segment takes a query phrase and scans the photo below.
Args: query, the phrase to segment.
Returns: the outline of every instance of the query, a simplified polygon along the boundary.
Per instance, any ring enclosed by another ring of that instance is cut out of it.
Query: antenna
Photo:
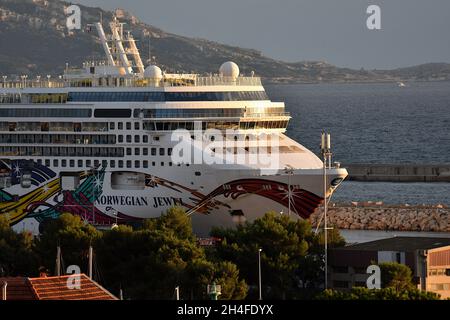
[[[150,41],[151,37],[149,33],[148,42],[148,64],[151,64],[151,59],[152,61],[151,54],[151,43]]]

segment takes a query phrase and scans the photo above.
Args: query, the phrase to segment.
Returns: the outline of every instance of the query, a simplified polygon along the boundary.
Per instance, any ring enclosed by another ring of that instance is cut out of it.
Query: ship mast
[[[129,75],[133,74],[133,70],[127,56],[122,42],[123,36],[123,23],[118,22],[116,17],[114,17],[114,19],[110,24],[110,26],[112,34],[112,40],[114,41],[116,50],[117,50],[118,58],[121,62],[121,66],[124,67],[126,74]]]
[[[144,72],[144,66],[141,59],[139,52],[137,48],[135,40],[132,35],[128,32],[127,39],[129,42],[129,53],[132,57],[138,70],[138,73],[143,74]]]
[[[108,44],[106,36],[103,28],[101,23],[99,22],[95,24],[99,37],[104,49],[106,57],[107,57],[108,65],[113,66],[115,66],[116,65],[113,57],[111,53],[111,50]]]
[[[123,68],[126,75],[140,74],[143,75],[144,71],[144,65],[141,58],[134,38],[129,31],[125,38],[123,34],[123,23],[118,22],[117,18],[114,16],[114,20],[110,23],[111,35],[107,37],[100,22],[95,24],[101,42],[108,61],[108,65]],[[126,48],[124,45],[124,40],[128,43]],[[128,56],[129,54],[131,58],[131,62]],[[111,42],[111,45],[108,43]]]

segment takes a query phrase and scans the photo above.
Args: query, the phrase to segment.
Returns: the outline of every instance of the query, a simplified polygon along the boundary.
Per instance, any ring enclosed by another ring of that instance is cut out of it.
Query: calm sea
[[[332,148],[334,161],[345,163],[404,163],[429,164],[450,163],[450,82],[419,82],[407,83],[405,87],[398,87],[395,83],[365,84],[315,84],[293,85],[269,85],[265,87],[272,101],[284,101],[292,117],[287,134],[317,154],[319,152],[320,134],[324,129],[332,134]],[[443,203],[450,204],[450,183],[427,184],[421,183],[368,183],[346,182],[334,196],[334,200],[379,200],[389,203]]]

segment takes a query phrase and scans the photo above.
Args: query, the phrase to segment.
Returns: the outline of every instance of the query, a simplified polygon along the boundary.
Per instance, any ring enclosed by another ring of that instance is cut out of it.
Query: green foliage
[[[315,299],[320,300],[437,300],[441,297],[436,293],[420,291],[416,288],[412,288],[405,290],[397,290],[393,287],[378,289],[370,289],[362,287],[353,287],[350,292],[346,292],[327,289],[316,296]]]
[[[323,263],[323,247],[322,236],[313,233],[310,223],[304,220],[295,221],[286,216],[281,216],[271,212],[251,223],[247,223],[234,229],[215,228],[210,234],[223,240],[216,250],[216,258],[220,260],[226,260],[234,262],[239,268],[245,279],[256,288],[258,284],[258,249],[262,248],[261,258],[264,296],[268,298],[295,298],[301,295],[300,289],[316,290],[321,282]],[[335,231],[335,236],[330,237],[329,242],[330,246],[341,244],[343,240]]]
[[[248,290],[247,285],[244,280],[239,280],[239,270],[236,265],[228,261],[223,261],[215,265],[215,273],[213,278],[209,280],[210,285],[214,279],[217,285],[221,285],[222,293],[219,299],[226,300],[232,299],[237,300],[244,299],[247,295]]]
[[[9,221],[3,214],[0,217],[0,276],[16,276],[25,274],[36,275],[38,274],[38,268],[37,257],[33,251],[33,236],[28,232],[15,233],[9,225]]]
[[[415,287],[412,281],[413,280],[412,273],[411,269],[407,266],[402,264],[392,262],[386,263],[380,263],[379,265],[381,273],[381,277],[382,287],[388,288],[389,287],[393,288],[398,291],[411,289]]]
[[[178,238],[183,239],[194,240],[194,237],[192,229],[192,224],[190,218],[181,207],[175,207],[168,209],[166,213],[160,217],[155,219],[146,219],[143,225],[143,229],[154,230],[160,230],[163,232],[174,233]]]
[[[231,263],[218,264],[207,260],[204,250],[197,245],[195,237],[192,232],[190,219],[180,208],[172,208],[159,218],[147,220],[140,229],[134,231],[130,228],[122,227],[106,232],[98,243],[97,250],[101,266],[109,266],[102,270],[106,286],[114,292],[118,292],[119,288],[123,288],[125,297],[135,299],[170,299],[174,297],[174,289],[179,285],[181,298],[187,299],[192,298],[197,299],[206,298],[206,287],[214,281],[218,284],[222,284],[222,299],[240,299],[245,297],[247,288],[245,282],[239,279],[239,272],[236,266]]]
[[[63,261],[66,266],[71,265],[77,265],[81,267],[87,266],[87,258],[89,246],[101,237],[101,233],[91,225],[82,221],[80,217],[72,215],[68,213],[63,213],[58,219],[45,221],[43,231],[36,243],[36,250],[41,259],[41,264],[49,270],[54,270],[55,266],[56,250],[57,245],[61,246]]]

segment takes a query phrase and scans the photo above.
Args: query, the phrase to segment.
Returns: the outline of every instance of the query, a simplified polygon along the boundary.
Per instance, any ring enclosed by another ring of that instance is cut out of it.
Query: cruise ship
[[[253,74],[241,76],[237,65],[230,61],[223,63],[216,72],[206,75],[165,73],[157,65],[144,66],[132,34],[124,32],[122,23],[115,19],[109,25],[111,33],[107,36],[101,23],[94,24],[106,57],[105,61],[86,61],[80,69],[67,66],[63,76],[29,78],[25,75],[13,80],[3,75],[0,85],[0,215],[5,215],[14,226],[37,226],[46,219],[53,219],[66,212],[78,215],[87,222],[99,227],[138,223],[143,219],[159,216],[173,206],[183,207],[191,217],[194,229],[198,234],[206,234],[212,226],[230,226],[252,220],[271,210],[297,218],[308,218],[323,202],[325,190],[329,197],[348,174],[346,170],[330,163],[326,165],[326,180],[322,160],[304,146],[284,135],[290,119],[283,102],[272,102],[266,93],[260,79]]]

